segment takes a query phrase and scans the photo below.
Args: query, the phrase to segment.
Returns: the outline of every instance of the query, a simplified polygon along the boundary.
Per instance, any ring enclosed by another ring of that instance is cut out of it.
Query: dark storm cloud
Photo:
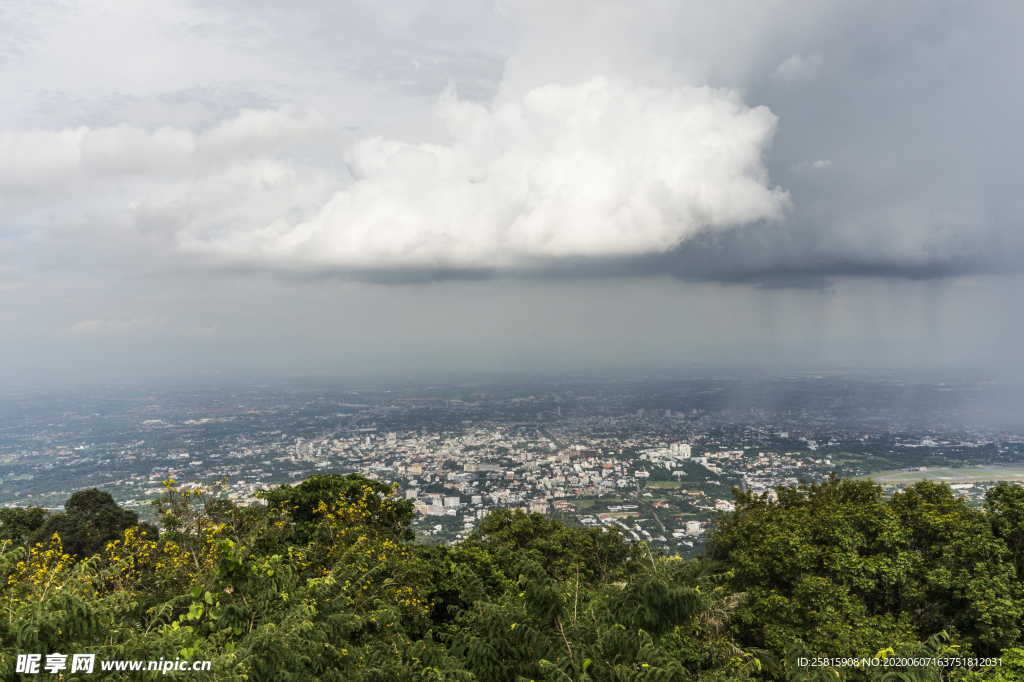
[[[828,289],[835,278],[876,278],[913,281],[926,281],[960,277],[1022,274],[1022,266],[1013,249],[937,254],[920,261],[903,260],[883,255],[865,257],[858,260],[844,254],[808,249],[786,232],[786,226],[754,226],[724,233],[700,235],[667,252],[624,258],[585,258],[539,261],[529,268],[425,268],[361,269],[329,268],[295,271],[278,271],[279,276],[302,281],[325,280],[358,281],[397,286],[449,281],[474,281],[492,279],[553,281],[580,278],[604,278],[671,277],[681,281],[745,285],[775,289]],[[225,269],[257,275],[264,269],[250,266]],[[797,244],[788,249],[778,244]]]

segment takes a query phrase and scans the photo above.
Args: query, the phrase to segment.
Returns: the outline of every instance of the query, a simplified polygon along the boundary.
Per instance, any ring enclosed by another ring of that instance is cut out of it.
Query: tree
[[[522,555],[533,555],[545,570],[559,579],[575,576],[578,568],[584,579],[590,581],[605,581],[623,576],[628,567],[639,555],[639,547],[630,544],[619,531],[607,529],[572,527],[544,515],[533,513],[528,514],[519,510],[496,510],[487,515],[480,523],[478,528],[466,542],[467,546],[481,546],[496,554],[504,565],[512,567]]]
[[[42,525],[37,528],[32,537],[33,542],[46,542],[55,533],[59,535],[63,544],[64,551],[74,556],[82,557],[98,553],[110,541],[119,538],[126,528],[140,525],[137,513],[120,508],[110,494],[96,489],[87,489],[73,494],[65,504],[65,512],[50,515]],[[147,524],[141,524],[144,530],[155,535],[157,530]]]
[[[1003,482],[991,488],[986,495],[985,508],[989,515],[993,533],[1007,545],[1013,556],[1019,579],[1024,577],[1024,487]]]
[[[26,544],[47,519],[47,511],[37,506],[29,506],[0,509],[0,541],[7,540],[17,544]]]
[[[782,651],[793,641],[803,641],[809,649],[823,655],[851,655],[880,649],[898,642],[924,639],[950,629],[977,653],[991,655],[1020,640],[1024,609],[1021,587],[1006,544],[995,535],[985,513],[954,497],[948,486],[924,481],[886,500],[878,486],[870,482],[832,479],[821,484],[777,489],[775,501],[768,495],[738,494],[736,513],[719,521],[710,543],[710,555],[730,568],[732,587],[748,595],[736,618],[735,631],[742,644]]]
[[[369,507],[372,526],[404,539],[411,539],[413,535],[409,528],[413,518],[413,509],[411,501],[391,499],[394,491],[390,486],[358,475],[316,474],[296,486],[284,485],[258,493],[258,497],[267,501],[269,509],[288,511],[296,525],[296,531],[300,539],[308,540],[319,519],[319,511],[323,506],[343,502],[364,501]]]

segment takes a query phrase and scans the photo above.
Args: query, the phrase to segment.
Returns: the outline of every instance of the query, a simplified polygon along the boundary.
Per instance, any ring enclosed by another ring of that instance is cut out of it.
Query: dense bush
[[[105,659],[212,659],[213,671],[192,674],[203,680],[673,680],[816,679],[1024,680],[1024,593],[1018,576],[1024,563],[1024,491],[1004,484],[992,489],[983,510],[970,507],[944,486],[925,482],[888,498],[871,482],[833,480],[762,495],[737,494],[737,510],[719,520],[706,557],[687,560],[655,553],[613,531],[571,527],[540,515],[509,511],[492,512],[468,540],[448,546],[419,545],[410,537],[411,506],[385,485],[359,476],[323,475],[263,492],[264,505],[236,506],[217,489],[178,488],[171,480],[155,505],[162,532],[143,524],[98,490],[77,492],[58,515],[31,508],[0,511],[0,671],[14,679],[16,653],[91,652]],[[796,661],[817,656],[1002,656],[1003,666],[985,670],[807,668]],[[104,679],[137,679],[126,673],[107,673]],[[65,674],[65,680],[96,675]]]

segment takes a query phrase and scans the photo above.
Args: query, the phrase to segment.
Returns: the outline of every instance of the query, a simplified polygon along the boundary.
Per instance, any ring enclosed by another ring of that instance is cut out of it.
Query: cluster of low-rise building
[[[702,409],[685,396],[672,399],[688,408],[635,408],[636,395],[629,392],[584,389],[532,394],[469,392],[461,399],[427,389],[413,393],[283,393],[267,389],[243,395],[215,393],[198,398],[190,393],[162,403],[153,398],[121,400],[116,411],[99,405],[10,428],[0,451],[0,504],[35,504],[56,509],[77,489],[101,487],[144,515],[169,478],[184,484],[222,482],[231,500],[251,504],[261,489],[302,480],[314,473],[355,472],[393,483],[416,510],[415,530],[424,537],[445,541],[465,537],[491,509],[511,509],[548,514],[587,526],[615,528],[631,538],[676,551],[699,545],[717,515],[733,509],[734,489],[771,495],[776,486],[819,480],[829,474],[857,476],[909,463],[1011,462],[1024,460],[1024,438],[1018,434],[978,432],[947,433],[937,426],[872,428],[879,417],[867,411],[856,421],[806,407],[783,410]],[[977,502],[987,484],[954,482],[955,490]],[[714,396],[716,383],[691,387],[696,393]]]

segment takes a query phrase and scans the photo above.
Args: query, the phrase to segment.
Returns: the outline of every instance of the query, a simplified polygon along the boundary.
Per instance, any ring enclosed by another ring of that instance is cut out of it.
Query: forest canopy
[[[0,673],[14,680],[18,653],[87,652],[104,659],[211,659],[211,671],[174,674],[181,680],[797,680],[801,679],[1024,680],[1024,488],[1003,483],[990,490],[983,508],[971,507],[946,485],[924,482],[887,497],[873,482],[833,479],[758,495],[736,492],[736,509],[717,520],[704,555],[693,559],[661,554],[612,530],[570,526],[542,515],[506,510],[492,511],[466,540],[447,546],[419,544],[409,531],[414,509],[388,485],[356,475],[316,475],[297,485],[264,490],[261,504],[239,505],[226,498],[221,487],[186,487],[169,480],[154,505],[159,528],[144,523],[100,490],[77,491],[58,514],[31,507],[0,510]],[[799,663],[821,657],[994,659],[1001,665],[988,667],[810,667]],[[104,679],[139,679],[127,673],[104,673]],[[90,679],[74,672],[63,679]]]

